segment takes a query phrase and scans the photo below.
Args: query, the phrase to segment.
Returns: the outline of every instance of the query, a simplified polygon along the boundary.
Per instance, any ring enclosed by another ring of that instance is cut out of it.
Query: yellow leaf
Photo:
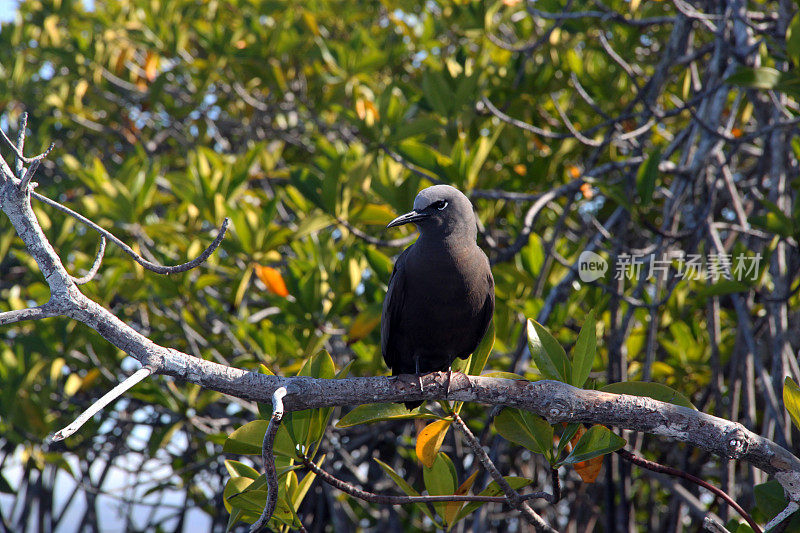
[[[360,120],[364,120],[366,116],[366,112],[365,101],[362,99],[357,99],[355,105],[357,115]]]
[[[302,16],[304,21],[308,29],[316,36],[320,36],[320,32],[317,21],[314,15],[309,11],[303,9]]]
[[[257,276],[267,287],[270,292],[282,297],[287,297],[289,293],[285,283],[280,273],[277,269],[267,266],[255,265],[255,271]]]
[[[74,395],[80,388],[82,381],[80,376],[76,374],[70,374],[67,378],[63,390],[65,396],[70,397]]]
[[[428,468],[432,467],[447,431],[453,421],[447,420],[438,420],[424,427],[418,435],[416,445],[416,454],[420,461]]]
[[[57,47],[60,43],[60,34],[58,26],[59,21],[59,17],[56,15],[50,15],[45,18],[43,25],[46,31],[47,35],[50,39],[52,45]]]
[[[76,83],[75,90],[75,104],[77,107],[81,107],[83,97],[84,97],[88,89],[89,85],[88,80],[82,79]]]

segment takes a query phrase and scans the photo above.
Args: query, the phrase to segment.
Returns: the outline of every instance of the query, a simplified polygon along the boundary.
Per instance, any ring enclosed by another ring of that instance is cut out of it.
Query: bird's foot
[[[420,392],[424,392],[424,387],[422,379],[422,376],[420,372],[419,363],[419,357],[415,357],[415,368],[420,390]]]

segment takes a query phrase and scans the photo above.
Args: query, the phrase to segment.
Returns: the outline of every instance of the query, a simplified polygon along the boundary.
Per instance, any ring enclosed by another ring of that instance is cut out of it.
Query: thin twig
[[[18,130],[17,143],[17,148],[20,153],[24,153],[24,145],[28,116],[27,112],[23,112],[20,118],[20,122]],[[18,177],[21,176],[24,165],[23,161],[19,158],[16,158],[15,163],[15,173]]]
[[[765,527],[765,531],[768,532],[775,528],[799,509],[800,509],[800,505],[798,502],[790,501],[786,508],[773,518]]]
[[[198,257],[191,261],[182,264],[171,266],[160,265],[146,260],[140,256],[126,244],[108,231],[101,227],[82,215],[61,204],[31,190],[31,196],[71,216],[99,233],[118,246],[129,255],[138,263],[148,270],[161,274],[171,274],[185,272],[203,263],[216,249],[222,241],[230,223],[230,219],[226,217],[220,227],[216,238]]]
[[[652,471],[681,478],[696,484],[711,492],[723,500],[745,519],[753,530],[757,533],[763,533],[758,525],[746,511],[726,493],[717,487],[693,475],[683,471],[642,458],[623,448],[616,451],[619,456],[633,464]]]
[[[507,501],[515,508],[519,510],[524,518],[539,531],[556,532],[536,512],[531,509],[520,495],[508,482],[500,473],[483,448],[480,443],[458,414],[452,413],[454,424],[462,433],[465,437],[468,444],[485,469],[489,472],[491,476],[506,496]]]
[[[47,150],[32,159],[19,184],[20,190],[26,190],[30,182],[43,159],[50,153],[54,146],[54,143],[51,143]]]
[[[598,141],[587,137],[578,130],[564,112],[558,103],[557,100],[552,93],[550,97],[553,104],[564,124],[573,136],[582,143],[594,147],[598,147],[602,145],[604,141]]]
[[[387,495],[373,493],[359,488],[334,476],[323,470],[309,459],[305,454],[298,453],[298,458],[306,468],[313,472],[325,482],[337,489],[353,497],[372,503],[393,505],[450,502],[473,502],[508,503],[507,498],[502,496],[460,495],[455,494],[451,495],[413,496]],[[525,498],[532,498],[536,495],[526,495]]]
[[[49,302],[40,306],[16,310],[8,311],[0,313],[0,325],[4,325],[29,320],[36,320],[58,316],[61,313]]]
[[[372,245],[386,247],[403,247],[407,245],[415,239],[416,239],[416,232],[402,238],[389,240],[383,240],[372,236],[352,225],[347,221],[339,217],[336,217],[337,221],[357,237]]]
[[[65,439],[73,434],[93,416],[110,403],[115,400],[135,385],[153,373],[153,367],[145,366],[120,383],[94,403],[85,411],[72,423],[55,433],[48,440],[51,442],[57,442]]]
[[[283,398],[287,393],[286,387],[278,387],[272,395],[273,412],[264,437],[262,448],[262,455],[267,485],[267,497],[264,509],[258,520],[250,527],[250,533],[257,533],[266,530],[267,525],[273,514],[277,503],[278,495],[278,482],[273,450],[274,440],[284,414]]]
[[[81,285],[87,283],[93,279],[100,267],[105,251],[106,241],[105,237],[101,235],[100,245],[96,254],[95,259],[88,273],[82,277],[78,278],[71,276],[73,281],[76,285]]]
[[[732,533],[720,523],[715,520],[709,516],[705,516],[703,520],[703,528],[714,533]]]
[[[523,221],[523,225],[514,243],[508,247],[498,252],[491,262],[495,264],[509,260],[515,256],[527,243],[530,237],[536,218],[543,208],[551,201],[558,197],[571,194],[578,190],[585,181],[581,179],[576,179],[566,184],[543,193],[531,206],[526,213]]]

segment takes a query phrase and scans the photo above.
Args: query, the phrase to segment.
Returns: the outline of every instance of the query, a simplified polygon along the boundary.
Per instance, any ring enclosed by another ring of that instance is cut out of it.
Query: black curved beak
[[[430,214],[415,211],[411,211],[396,218],[389,223],[385,228],[390,228],[418,221],[428,217]]]

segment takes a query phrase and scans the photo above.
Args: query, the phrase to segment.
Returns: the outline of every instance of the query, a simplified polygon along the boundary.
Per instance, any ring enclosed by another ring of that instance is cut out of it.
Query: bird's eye
[[[448,204],[447,201],[442,200],[436,202],[432,204],[432,206],[439,210],[442,210],[446,208]]]

